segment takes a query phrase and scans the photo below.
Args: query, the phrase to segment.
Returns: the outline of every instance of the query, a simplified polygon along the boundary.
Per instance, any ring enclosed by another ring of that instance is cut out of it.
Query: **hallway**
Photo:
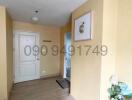
[[[63,89],[56,83],[56,79],[60,79],[58,78],[50,78],[46,79],[43,79],[31,81],[15,84],[12,91],[10,100],[74,100],[70,95],[69,97],[68,90],[69,89]]]

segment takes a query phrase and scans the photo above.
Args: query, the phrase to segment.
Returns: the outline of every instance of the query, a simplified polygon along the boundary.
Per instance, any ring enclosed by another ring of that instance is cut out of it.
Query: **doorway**
[[[64,67],[63,65],[64,69],[63,78],[61,79],[56,80],[59,85],[64,89],[68,88],[69,90],[69,94],[70,92],[70,86],[71,72],[71,53],[69,51],[71,50],[69,50],[71,46],[71,35],[69,32],[65,34],[64,39],[64,44],[65,48],[64,53],[65,53],[64,56]]]
[[[69,50],[71,46],[71,33],[67,32],[69,33],[66,33],[64,38],[65,38],[64,42],[65,48],[66,54],[65,52],[64,59],[64,73],[63,78],[67,79],[69,82],[71,78],[71,55],[69,51],[71,50]]]
[[[14,81],[16,83],[26,81],[37,79],[41,78],[40,77],[40,62],[39,58],[40,60],[40,55],[37,55],[33,53],[33,48],[35,52],[35,49],[38,49],[34,47],[40,46],[39,45],[39,34],[31,32],[22,32],[18,31],[20,32],[15,32],[14,35],[14,72],[15,76]]]

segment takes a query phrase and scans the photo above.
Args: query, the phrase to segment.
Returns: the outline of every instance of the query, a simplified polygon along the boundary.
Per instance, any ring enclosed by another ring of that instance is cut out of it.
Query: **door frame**
[[[22,34],[23,32],[23,35],[25,31],[26,32],[29,34],[36,34],[37,37],[36,42],[37,40],[36,46],[37,44],[40,48],[40,36],[38,32],[29,31],[17,30],[15,31],[13,31],[13,77],[14,75],[13,80],[14,83],[18,83],[15,78],[16,74],[15,76],[16,72],[15,73],[16,69],[16,63],[15,58],[16,58],[15,45],[16,47],[15,43],[16,39],[16,35]],[[37,56],[39,59],[39,61],[37,61],[38,72],[37,79],[40,79],[40,52],[38,56]]]

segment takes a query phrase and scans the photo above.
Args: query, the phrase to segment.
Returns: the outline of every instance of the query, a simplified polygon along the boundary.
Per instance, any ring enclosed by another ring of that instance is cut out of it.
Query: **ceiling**
[[[88,0],[0,0],[0,5],[2,5],[6,6],[9,13],[13,19],[14,20],[28,22],[32,22],[31,18],[34,16],[37,16],[39,19],[40,20],[36,23],[39,24],[54,26],[61,26],[65,25],[68,21],[70,16],[73,11],[85,2]],[[38,10],[40,12],[37,14],[35,14],[34,10]]]

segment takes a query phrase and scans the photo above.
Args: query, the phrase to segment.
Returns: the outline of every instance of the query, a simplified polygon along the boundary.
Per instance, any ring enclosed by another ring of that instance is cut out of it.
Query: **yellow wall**
[[[13,45],[13,40],[12,36],[13,38],[12,25],[12,21],[10,17],[6,12],[6,9],[4,7],[0,7],[0,23],[1,27],[0,32],[0,100],[6,100],[10,94],[8,93],[10,93],[13,81],[13,72],[12,74],[13,66],[12,67],[13,62],[12,60],[13,58],[13,51],[12,47],[13,49],[12,43]]]
[[[108,54],[106,56],[102,56],[101,63],[101,78],[100,95],[100,100],[108,100],[108,94],[107,90],[109,86],[109,78],[113,75],[115,74],[115,70],[116,66],[115,67],[116,55],[116,42],[117,26],[117,21],[118,11],[117,13],[118,9],[118,0],[103,0],[103,24],[102,41],[102,45],[106,45],[108,48]]]
[[[76,50],[76,55],[72,56],[72,60],[71,64],[72,69],[71,78],[71,95],[73,95],[76,99],[77,100],[99,100],[100,98],[100,83],[101,65],[101,56],[96,56],[96,55],[91,53],[87,56],[85,56],[86,50],[87,49],[83,49],[83,53],[82,56],[79,56],[78,54],[78,50]],[[79,45],[83,46],[82,47],[86,45],[90,45],[93,47],[96,45],[101,45],[102,41],[102,28],[103,10],[103,6],[102,0],[88,0],[88,2],[87,2],[73,12],[72,17],[72,46],[73,44],[76,48]],[[75,42],[73,38],[74,30],[74,21],[75,19],[89,11],[93,11],[93,20],[94,18],[93,25],[93,39],[89,41],[85,41]]]
[[[132,8],[132,0],[119,0],[118,15],[118,25],[117,42],[117,59],[116,63],[117,69],[116,69],[120,80],[126,82],[132,86],[132,78],[131,80],[132,72],[132,10],[131,12]]]
[[[67,32],[71,32],[71,19],[70,22],[64,26],[62,27],[61,27],[60,40],[60,48],[62,49],[64,46],[64,39],[65,35]],[[60,57],[60,73],[62,77],[64,73],[64,53],[61,52]]]
[[[0,34],[0,100],[3,100],[7,98],[7,73],[6,75],[7,71],[7,69],[6,65],[7,67],[6,54],[6,11],[4,7],[0,7],[0,27],[1,25]]]
[[[14,31],[18,30],[21,31],[34,32],[39,33],[40,37],[40,47],[41,45],[45,45],[47,46],[49,50],[47,51],[49,51],[47,55],[48,56],[42,56],[41,54],[40,59],[40,71],[41,77],[46,77],[58,75],[60,74],[60,55],[56,56],[52,56],[51,53],[52,53],[51,51],[51,47],[54,45],[58,45],[56,46],[60,47],[60,28],[58,27],[48,27],[46,26],[33,24],[29,23],[19,22],[15,21],[13,24]],[[45,40],[50,40],[53,42],[46,43],[42,41]],[[45,73],[42,72],[45,71]]]
[[[108,77],[109,79],[110,75],[115,74],[119,77],[119,80],[127,83],[131,85],[129,86],[132,86],[132,82],[131,78],[130,78],[132,74],[131,70],[132,70],[131,66],[132,66],[131,60],[132,58],[131,54],[132,48],[131,41],[132,43],[132,19],[131,21],[132,15],[132,10],[131,12],[132,7],[132,5],[131,7],[132,1],[130,0],[104,0],[103,7],[103,36],[102,43],[107,45],[109,48],[109,53],[107,56],[103,57],[102,58],[102,66],[101,87],[101,99],[99,100],[104,100],[108,99],[107,89],[109,85]]]
[[[8,89],[8,93],[9,95],[12,88],[13,82],[13,74],[14,76],[13,71],[13,25],[12,20],[8,13],[6,13],[6,44],[7,58],[7,83]]]
[[[98,56],[94,57],[93,55],[88,56],[88,57],[76,55],[72,57],[72,69],[71,90],[71,94],[78,100],[108,100],[108,94],[107,90],[109,86],[109,79],[111,75],[116,74],[117,74],[120,80],[126,82],[132,86],[132,81],[130,77],[132,75],[131,68],[132,64],[131,63],[132,56],[131,58],[132,44],[131,46],[132,38],[131,40],[132,34],[132,19],[131,21],[132,15],[132,5],[131,7],[132,1],[130,0],[89,0],[88,2],[84,4],[72,13],[72,34],[74,34],[74,20],[86,12],[92,10],[94,13],[94,19],[93,30],[94,35],[93,40],[89,41],[74,42],[74,40],[72,41],[74,46],[81,45],[89,44],[93,46],[95,44],[99,44],[106,45],[108,48],[108,52],[107,56],[102,57]]]

